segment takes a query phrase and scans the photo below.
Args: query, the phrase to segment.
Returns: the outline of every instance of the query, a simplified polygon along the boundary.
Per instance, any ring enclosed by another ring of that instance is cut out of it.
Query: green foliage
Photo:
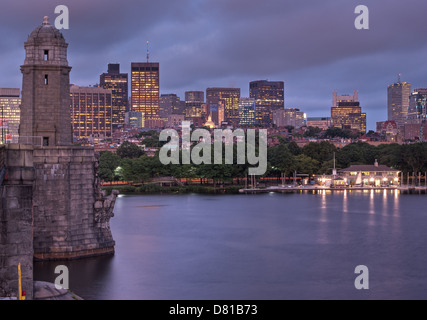
[[[144,153],[142,149],[135,144],[127,141],[126,141],[122,143],[122,145],[117,149],[116,153],[119,157],[123,159],[125,158],[129,158],[131,159],[140,157]]]
[[[267,151],[268,169],[264,176],[280,177],[282,173],[289,177],[296,171],[302,174],[330,174],[333,167],[333,155],[336,154],[336,169],[346,168],[353,164],[374,164],[376,159],[381,164],[406,172],[427,172],[427,143],[418,143],[405,145],[393,144],[384,144],[376,147],[366,143],[359,142],[350,144],[340,149],[328,142],[310,143],[301,148],[294,142],[269,147]],[[110,152],[101,152],[99,171],[100,176],[105,182],[119,179],[143,183],[149,182],[152,178],[170,176],[177,178],[198,179],[213,179],[215,191],[221,183],[231,183],[233,178],[242,178],[246,176],[250,167],[249,163],[237,164],[237,146],[233,145],[233,165],[225,164],[225,149],[223,145],[223,155],[222,164],[208,164],[196,165],[192,164],[164,165],[159,160],[158,153],[153,157],[142,154],[140,149],[135,145],[128,143],[123,143],[121,153],[118,149],[117,155]],[[158,192],[158,188],[153,186],[149,187],[144,184],[140,192]],[[190,191],[181,186],[175,192]],[[116,175],[120,166],[120,176]]]
[[[120,165],[120,157],[116,154],[113,153],[109,151],[104,151],[100,153],[100,161],[98,171],[99,169],[99,175],[102,180],[108,182],[113,181],[118,179],[118,177],[116,177],[115,171]]]

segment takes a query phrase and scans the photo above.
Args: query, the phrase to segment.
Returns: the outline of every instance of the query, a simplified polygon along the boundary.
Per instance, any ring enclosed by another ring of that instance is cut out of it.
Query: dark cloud
[[[152,1],[130,0],[117,1],[99,0],[85,1],[81,0],[69,1],[60,2],[70,9],[70,30],[62,31],[69,45],[69,61],[73,68],[71,79],[75,84],[86,85],[99,83],[99,74],[105,71],[109,62],[120,62],[124,72],[129,72],[130,62],[145,61],[146,40],[150,41],[151,59],[161,63],[161,93],[175,92],[182,96],[185,90],[203,90],[212,86],[234,86],[242,88],[242,95],[248,95],[248,82],[256,79],[285,80],[286,106],[298,106],[313,116],[329,114],[332,89],[346,94],[359,89],[361,103],[368,115],[369,128],[374,128],[375,122],[385,118],[386,86],[395,81],[397,73],[402,73],[405,80],[417,87],[427,87],[425,58],[427,54],[425,13],[427,6],[426,0],[387,0],[365,1],[370,11],[370,30],[359,31],[354,28],[354,8],[361,3],[354,0],[299,0],[160,0]],[[22,0],[2,4],[0,15],[0,27],[2,34],[0,45],[0,87],[21,87],[20,67],[24,59],[23,45],[29,33],[48,15],[52,24],[55,20],[54,9],[58,4],[57,0],[38,1]]]

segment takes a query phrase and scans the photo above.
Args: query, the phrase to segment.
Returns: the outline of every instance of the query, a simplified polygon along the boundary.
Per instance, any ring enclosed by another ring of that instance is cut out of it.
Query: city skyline
[[[358,90],[367,116],[368,129],[375,129],[376,122],[387,120],[387,86],[396,82],[398,73],[402,73],[402,81],[410,82],[413,88],[427,87],[425,58],[427,47],[421,40],[427,29],[422,20],[422,8],[427,6],[424,2],[417,0],[407,2],[383,1],[367,4],[370,10],[370,30],[358,30],[354,29],[354,9],[359,3],[355,1],[344,3],[331,1],[296,3],[271,0],[263,4],[255,2],[235,0],[229,6],[227,1],[192,1],[144,3],[129,1],[124,5],[106,1],[87,4],[64,1],[70,11],[70,30],[61,30],[69,43],[69,64],[73,67],[70,82],[80,86],[95,85],[109,63],[121,63],[122,73],[130,73],[131,62],[146,61],[146,40],[150,40],[150,61],[160,62],[160,94],[175,93],[183,99],[185,91],[204,91],[210,87],[240,87],[242,97],[249,97],[249,82],[258,80],[285,81],[285,108],[301,108],[309,117],[328,116],[332,101],[331,94],[334,90],[344,94]],[[55,18],[54,9],[57,4],[52,1],[36,4],[25,0],[23,4],[6,3],[3,11],[17,14],[3,14],[0,24],[9,32],[1,45],[0,62],[0,87],[22,88],[20,68],[24,56],[22,45],[30,30],[37,26],[44,15],[48,15],[52,24]],[[114,11],[110,20],[103,17]]]

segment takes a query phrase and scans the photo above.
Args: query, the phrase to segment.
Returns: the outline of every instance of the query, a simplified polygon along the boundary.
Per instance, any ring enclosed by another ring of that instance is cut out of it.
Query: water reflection
[[[35,280],[55,281],[54,269],[59,263],[68,266],[70,271],[70,288],[77,294],[87,299],[303,299],[425,298],[427,290],[427,255],[423,249],[427,243],[425,205],[425,196],[404,194],[398,191],[360,191],[348,190],[340,191],[320,190],[316,192],[302,192],[287,194],[236,195],[230,196],[176,195],[125,196],[118,198],[115,213],[110,225],[117,244],[116,255],[75,261],[35,263]],[[373,291],[357,292],[353,285],[354,267],[361,264],[369,265],[375,276],[371,279]],[[417,255],[411,255],[412,248],[417,248]]]

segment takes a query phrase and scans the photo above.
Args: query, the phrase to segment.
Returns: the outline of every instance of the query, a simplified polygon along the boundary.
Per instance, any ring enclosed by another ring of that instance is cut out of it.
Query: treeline
[[[336,169],[346,168],[353,164],[374,164],[376,159],[382,165],[386,165],[404,172],[427,172],[427,143],[401,144],[384,144],[376,146],[361,142],[353,143],[339,149],[327,141],[319,142],[312,142],[301,148],[294,142],[283,142],[279,145],[267,148],[267,171],[264,176],[273,177],[280,177],[282,173],[289,178],[296,171],[301,174],[330,174],[334,165],[334,153],[336,161]],[[146,156],[141,149],[132,143],[126,142],[118,149],[116,154],[106,151],[101,153],[99,172],[101,179],[105,181],[135,181],[144,182],[156,177],[171,176],[176,178],[199,179],[212,179],[216,183],[230,181],[234,178],[245,178],[248,172],[249,164],[238,164],[228,165],[224,164],[180,165],[164,165],[160,162],[158,154],[153,157]],[[236,147],[233,153],[236,161]]]

